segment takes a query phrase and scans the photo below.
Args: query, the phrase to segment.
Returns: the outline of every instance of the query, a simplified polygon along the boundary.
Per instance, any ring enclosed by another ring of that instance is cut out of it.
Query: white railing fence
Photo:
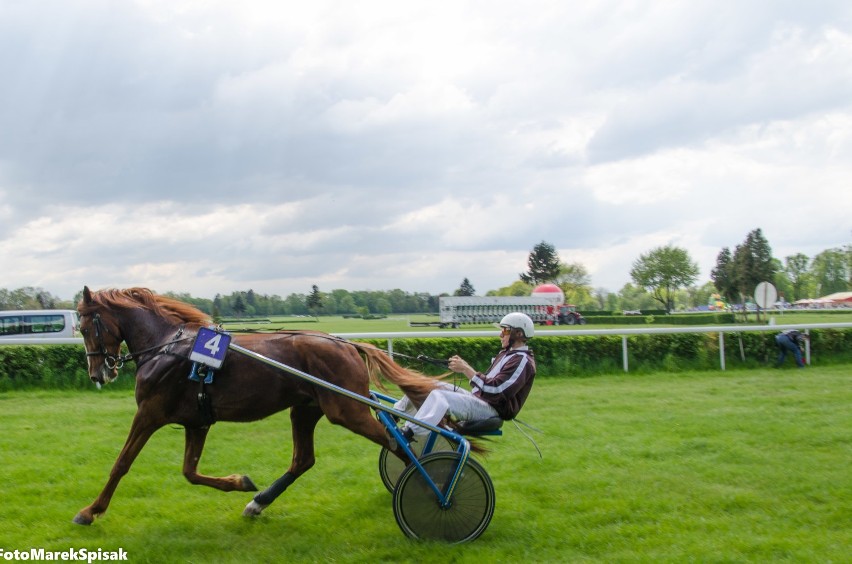
[[[622,360],[624,372],[628,372],[628,336],[635,335],[697,333],[719,333],[720,368],[725,371],[725,334],[751,332],[776,332],[795,329],[807,334],[811,329],[839,329],[852,328],[852,322],[831,323],[772,325],[712,326],[696,326],[653,328],[649,327],[608,329],[537,329],[537,336],[576,336],[587,335],[591,336],[620,335],[622,339]],[[388,339],[388,352],[393,353],[393,340],[411,338],[482,337],[497,337],[499,333],[495,330],[483,331],[445,331],[423,332],[353,333],[341,333],[336,336],[349,339]],[[810,365],[810,341],[806,340],[805,350],[806,362]]]
[[[761,332],[776,332],[795,329],[807,334],[811,329],[843,329],[852,328],[852,321],[843,323],[830,323],[771,325],[715,326],[694,326],[655,328],[650,327],[636,328],[601,329],[538,329],[537,336],[579,336],[584,335],[593,336],[620,335],[622,339],[622,359],[624,372],[628,372],[628,337],[634,335],[672,334],[689,333],[718,333],[719,345],[720,369],[725,371],[725,335],[730,333]],[[497,337],[499,333],[495,330],[469,331],[443,330],[441,331],[361,333],[337,333],[333,335],[346,339],[386,339],[388,343],[388,352],[393,354],[393,341],[399,339],[422,338],[446,338]],[[20,345],[83,344],[82,338],[0,338],[0,345]],[[805,340],[805,361],[810,364],[811,353],[809,340]]]

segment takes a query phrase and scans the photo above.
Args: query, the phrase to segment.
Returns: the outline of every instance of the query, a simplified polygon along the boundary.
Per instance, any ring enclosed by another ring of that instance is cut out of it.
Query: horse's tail
[[[393,361],[386,352],[372,345],[364,343],[353,343],[359,351],[363,353],[372,384],[384,390],[383,378],[398,386],[407,397],[418,407],[423,403],[430,392],[438,387],[438,379],[426,375],[416,371],[401,366]]]
[[[384,390],[382,378],[386,379],[398,386],[407,397],[418,407],[422,404],[431,391],[439,387],[440,378],[431,377],[416,371],[401,366],[394,362],[386,352],[372,345],[364,343],[352,343],[363,354],[372,384]],[[486,454],[488,450],[476,440],[468,437],[472,452],[480,454]],[[448,421],[447,425],[455,430],[459,429],[454,422]]]

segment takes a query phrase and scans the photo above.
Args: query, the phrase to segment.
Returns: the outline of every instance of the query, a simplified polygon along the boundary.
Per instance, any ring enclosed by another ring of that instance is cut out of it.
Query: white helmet
[[[526,314],[518,312],[512,312],[503,317],[499,324],[502,327],[516,328],[522,330],[526,338],[531,338],[534,334],[534,324],[531,318]]]

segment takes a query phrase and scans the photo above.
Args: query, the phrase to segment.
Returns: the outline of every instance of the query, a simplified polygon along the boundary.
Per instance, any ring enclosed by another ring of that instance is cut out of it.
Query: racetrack
[[[852,448],[852,422],[847,415],[852,396],[847,367],[611,376],[538,380],[521,418],[545,432],[534,436],[544,454],[543,460],[511,424],[483,462],[498,491],[495,519],[480,539],[461,547],[414,542],[404,537],[394,521],[390,496],[381,484],[376,467],[378,448],[343,429],[321,422],[317,434],[317,464],[256,521],[240,516],[252,494],[219,492],[187,483],[180,473],[183,451],[183,430],[166,427],[155,435],[119,487],[108,512],[88,528],[71,524],[72,516],[97,495],[124,440],[135,406],[131,391],[73,392],[35,391],[0,393],[0,496],[0,522],[3,550],[125,549],[131,562],[362,561],[671,561],[841,561],[848,557],[848,515],[852,514],[852,478],[847,470]],[[290,457],[289,417],[286,413],[253,424],[217,424],[212,431],[199,469],[211,474],[247,473],[262,488],[284,472]]]

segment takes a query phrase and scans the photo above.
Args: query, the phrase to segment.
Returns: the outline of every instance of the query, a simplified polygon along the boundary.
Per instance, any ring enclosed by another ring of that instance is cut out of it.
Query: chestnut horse
[[[136,411],[125,445],[118,456],[104,488],[92,504],[82,509],[72,521],[86,526],[106,511],[118,484],[153,433],[165,425],[176,424],[185,427],[184,475],[191,484],[201,484],[225,491],[258,491],[247,475],[216,477],[200,474],[197,468],[212,421],[253,422],[289,408],[292,426],[293,450],[291,465],[282,476],[245,506],[244,516],[258,515],[314,463],[314,429],[322,416],[394,452],[400,458],[408,460],[367,405],[267,365],[248,356],[232,352],[215,373],[215,385],[206,388],[207,401],[200,401],[200,383],[188,379],[192,364],[188,358],[198,328],[212,324],[209,316],[188,305],[142,288],[91,292],[87,286],[78,307],[81,331],[87,353],[89,378],[99,386],[115,379],[122,361],[132,359],[136,362]],[[364,344],[356,344],[320,332],[297,331],[262,334],[232,335],[234,343],[368,398],[371,383],[381,387],[380,375],[395,383],[419,405],[436,385],[435,379],[395,364],[383,350]],[[130,354],[120,357],[120,343],[125,342]]]

